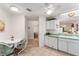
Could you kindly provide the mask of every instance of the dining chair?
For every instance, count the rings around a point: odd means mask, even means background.
[[[13,46],[12,48],[10,47],[6,44],[0,44],[0,56],[7,56],[11,54],[11,52],[12,54],[14,50]]]
[[[26,47],[26,40],[24,40],[26,39],[22,40],[18,43],[16,48],[14,49],[15,53],[15,55],[19,55],[23,50],[24,52],[24,50]]]

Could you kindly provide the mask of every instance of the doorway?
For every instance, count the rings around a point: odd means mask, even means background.
[[[28,42],[27,47],[31,48],[35,47],[39,47],[39,37],[38,39],[39,31],[39,23],[38,19],[36,20],[30,19],[32,20],[28,20]]]

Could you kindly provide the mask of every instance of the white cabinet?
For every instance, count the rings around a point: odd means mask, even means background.
[[[75,55],[79,55],[79,41],[75,40],[68,40],[68,53],[74,54]]]
[[[52,42],[52,44],[53,46],[51,47],[57,49],[57,39],[58,38],[54,37],[52,39],[53,44]]]
[[[67,39],[62,38],[64,39],[60,38],[59,37],[58,45],[58,49],[65,52],[75,55],[79,55],[79,41],[75,40]]]
[[[46,29],[50,29],[51,30],[56,29],[56,20],[50,20],[52,21],[47,21],[46,24]]]
[[[48,46],[49,46],[49,37],[47,36],[45,36],[45,45]]]
[[[57,49],[57,38],[53,37],[46,36],[45,42],[45,46],[46,44],[47,46],[52,48]]]
[[[67,40],[63,38],[59,38],[58,45],[58,49],[62,51],[67,52]]]
[[[78,55],[79,57],[79,41],[74,39],[75,40],[71,39],[69,39],[65,38],[67,39],[63,38],[58,37],[60,38],[53,37],[47,36],[45,38],[45,45],[47,45],[49,47],[63,51],[74,55]]]

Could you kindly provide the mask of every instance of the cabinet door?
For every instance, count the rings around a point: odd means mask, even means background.
[[[57,49],[57,38],[53,37],[52,38],[51,42],[52,48]]]
[[[46,36],[45,43],[45,45],[49,46],[47,47],[52,47],[52,38],[48,36]]]
[[[49,42],[47,41],[49,41],[49,37],[47,36],[45,36],[45,45],[48,46],[49,46]]]
[[[47,45],[49,47],[57,49],[57,38],[51,37],[46,36],[45,39],[46,37],[45,41],[45,45]]]
[[[52,21],[47,21],[46,24],[46,28],[49,29],[56,29],[56,26],[55,21],[57,20],[50,20]]]
[[[67,40],[62,38],[59,38],[59,40],[58,44],[59,42],[58,46],[59,44],[58,49],[62,51],[67,52]]]
[[[68,52],[75,55],[79,55],[79,41],[73,40],[69,40],[68,43]]]
[[[53,41],[52,43],[52,38],[50,37],[49,36],[48,45],[50,47],[54,46],[52,45]]]

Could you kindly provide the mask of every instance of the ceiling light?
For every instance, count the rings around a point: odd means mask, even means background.
[[[46,4],[44,5],[48,7],[45,7],[46,13],[49,15],[53,13],[55,8],[54,7],[52,4]]]
[[[68,15],[70,17],[74,16],[75,14],[75,12],[69,12]]]
[[[52,10],[48,10],[47,13],[49,16],[52,12]]]
[[[20,10],[16,7],[11,7],[11,10],[17,12]]]

